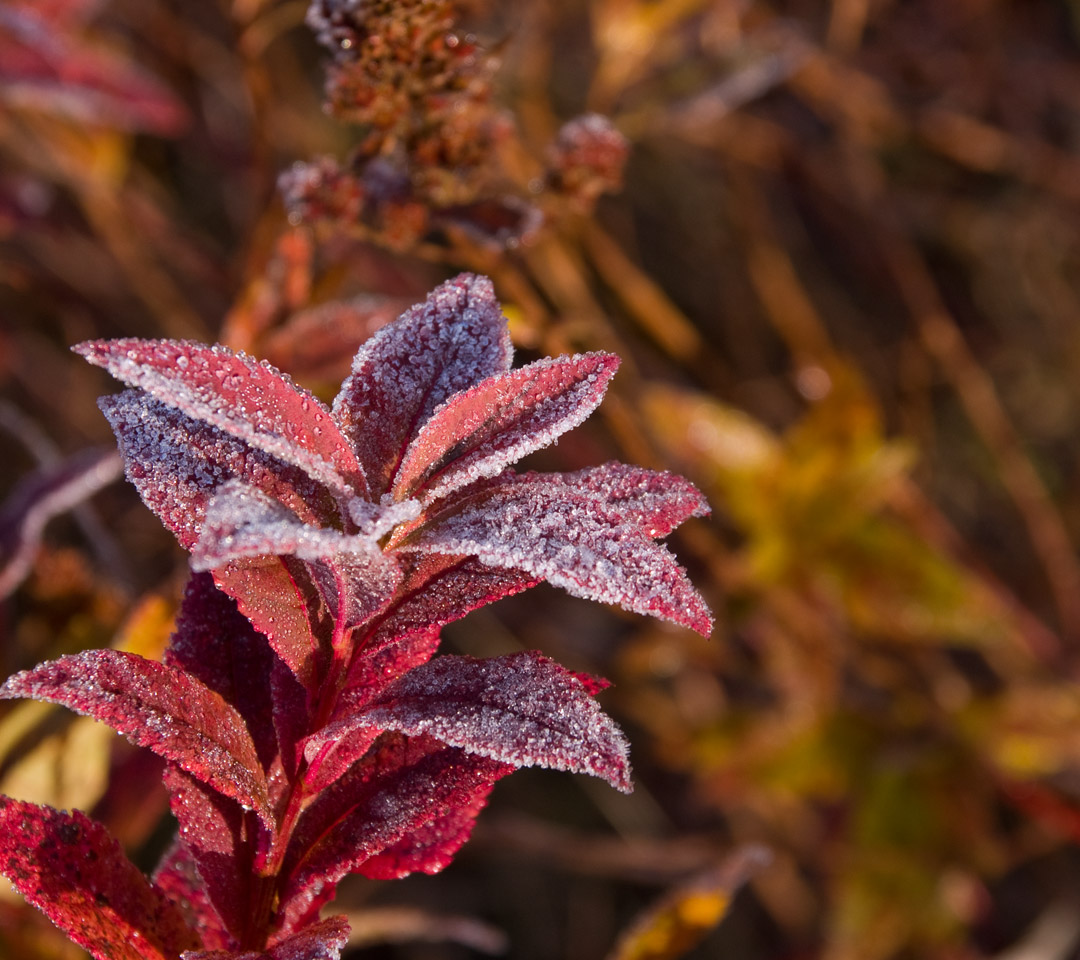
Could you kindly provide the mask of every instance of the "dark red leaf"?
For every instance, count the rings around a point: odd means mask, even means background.
[[[210,425],[187,416],[140,391],[128,390],[98,400],[117,437],[126,465],[127,475],[147,505],[189,550],[197,540],[207,505],[219,486],[238,478],[272,496],[307,522],[330,522],[337,511],[329,492],[300,469],[254,448]]]
[[[169,764],[163,780],[170,793],[170,807],[179,824],[180,837],[194,860],[208,899],[221,923],[234,940],[227,946],[234,947],[242,942],[252,918],[253,887],[256,882],[254,867],[256,839],[248,836],[249,818],[239,806],[206,786],[175,765]]]
[[[458,851],[470,837],[477,817],[486,805],[494,782],[478,787],[466,801],[405,835],[399,841],[360,865],[356,872],[371,879],[389,880],[401,878],[415,872],[436,873],[448,866]]]
[[[306,810],[294,834],[286,860],[286,874],[289,878],[283,897],[288,925],[301,923],[332,895],[334,885],[346,874],[356,871],[364,862],[398,844],[405,836],[454,810],[469,807],[478,793],[486,794],[494,780],[512,771],[511,766],[448,747],[428,737],[409,738],[388,733],[349,771],[321,793]],[[435,871],[445,864],[440,856],[430,864],[416,863],[416,869]]]
[[[353,667],[364,680],[354,679],[350,673],[347,687],[370,682],[363,660],[387,644],[416,633],[422,633],[433,627],[438,628],[464,617],[467,613],[500,599],[518,593],[539,583],[540,579],[517,570],[507,570],[484,565],[474,557],[459,557],[435,555],[417,555],[396,594],[394,603],[378,622],[374,634],[359,651]]]
[[[240,714],[218,694],[181,669],[116,650],[95,650],[62,657],[10,677],[0,688],[1,698],[26,697],[58,703],[108,724],[134,742],[174,762],[225,795],[258,812],[269,823],[273,823],[265,780],[253,741]]]
[[[177,838],[164,856],[153,876],[154,885],[179,909],[189,928],[195,932],[203,948],[211,950],[223,950],[228,948],[233,941],[207,896],[206,886],[199,875],[197,865],[190,847]]]
[[[539,766],[601,776],[622,792],[631,792],[627,741],[617,726],[600,708],[578,676],[535,651],[482,660],[455,656],[442,656],[408,672],[354,719],[358,722],[415,736],[423,733],[448,744],[514,766]]]
[[[102,826],[76,810],[69,813],[0,796],[0,870],[32,904],[41,910],[76,943],[101,960],[174,960],[181,950],[199,947],[198,939],[186,925],[180,910],[168,901],[125,856],[117,843]]]
[[[427,503],[480,479],[495,476],[522,457],[553,442],[557,437],[583,422],[601,402],[609,381],[620,364],[618,358],[611,354],[595,353],[576,356],[544,359],[520,369],[492,377],[448,399],[424,425],[409,448],[394,483],[394,499],[402,500],[421,490]]]
[[[563,588],[575,596],[616,604],[633,611],[670,620],[709,635],[713,622],[707,608],[670,552],[652,540],[637,523],[637,508],[631,510],[631,522],[623,522],[616,510],[607,511],[586,492],[579,495],[569,486],[525,475],[506,479],[452,503],[399,543],[397,548],[452,555],[472,555],[488,565],[525,572]]]
[[[73,508],[115,480],[121,474],[122,464],[114,451],[86,450],[55,464],[41,467],[20,483],[0,507],[0,599],[10,594],[28,573],[46,523],[54,517]]]
[[[346,493],[350,485],[363,496],[367,491],[363,475],[352,449],[339,430],[330,413],[316,397],[294,385],[288,377],[269,365],[219,346],[210,347],[190,341],[120,339],[109,341],[87,341],[72,349],[132,387],[136,387],[182,413],[217,428],[252,447],[295,466],[336,493]]]
[[[444,400],[492,375],[509,369],[512,353],[506,325],[489,279],[464,273],[434,289],[425,302],[409,309],[395,322],[381,329],[360,348],[351,371],[332,407],[343,433],[353,442],[369,482],[374,500],[387,490],[406,449],[421,426]]]
[[[189,580],[177,619],[176,629],[164,658],[165,664],[180,668],[219,694],[241,714],[252,737],[262,767],[267,770],[277,752],[277,740],[268,702],[269,683],[274,664],[279,661],[266,640],[238,610],[234,600],[215,586],[212,577],[205,573],[196,573]]]

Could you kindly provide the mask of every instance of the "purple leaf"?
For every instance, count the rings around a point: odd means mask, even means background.
[[[602,400],[608,383],[619,365],[618,358],[611,354],[593,353],[576,356],[545,359],[511,372],[493,376],[466,391],[454,395],[433,413],[409,448],[394,483],[394,498],[400,500],[422,489],[427,503],[480,479],[495,476],[522,457],[553,442],[560,435],[582,423]]]
[[[65,812],[0,796],[0,870],[32,905],[40,909],[75,942],[101,960],[172,960],[181,949],[198,947],[198,938],[188,929],[179,909],[169,902],[124,855],[116,841],[110,837],[104,827],[79,812]]]
[[[183,954],[183,960],[339,960],[341,951],[347,943],[350,931],[347,919],[341,915],[313,923],[279,941],[267,951],[237,951],[219,950],[190,952]]]
[[[579,494],[569,485],[552,483],[542,475],[514,477],[453,502],[398,544],[398,548],[450,555],[473,555],[489,566],[520,570],[565,589],[574,596],[617,604],[635,612],[660,617],[689,627],[707,636],[713,624],[707,608],[670,552],[650,538],[635,521],[642,508],[630,507],[630,522],[624,522],[615,509],[604,511],[602,501],[593,500],[587,489]]]
[[[520,481],[548,487],[545,496],[557,496],[562,490],[589,498],[592,508],[604,512],[619,522],[640,526],[644,534],[651,538],[663,538],[688,518],[708,516],[710,509],[702,493],[688,480],[668,472],[659,472],[617,462],[610,462],[601,466],[563,474],[524,474]]]
[[[518,767],[532,765],[598,775],[623,792],[630,792],[628,746],[620,729],[602,711],[578,676],[536,652],[526,652],[481,661],[470,657],[442,656],[410,671],[355,718],[358,722],[415,736],[423,733],[450,745]]]
[[[191,418],[140,391],[129,390],[99,399],[99,405],[116,434],[126,465],[127,475],[147,505],[189,550],[196,543],[208,502],[218,487],[233,479],[242,480],[272,496],[307,522],[329,522],[337,511],[330,492],[297,467],[262,452],[208,424]]]
[[[10,677],[0,688],[1,698],[26,697],[58,703],[108,724],[133,742],[173,761],[220,792],[259,813],[268,824],[273,823],[263,771],[252,739],[240,714],[219,695],[181,669],[116,650],[95,650],[61,657]]]
[[[9,595],[27,574],[46,524],[52,518],[76,506],[116,479],[120,475],[122,465],[114,451],[89,450],[78,453],[56,464],[39,468],[17,487],[0,508],[0,598]]]
[[[251,624],[238,610],[234,600],[215,586],[212,577],[205,573],[193,575],[188,583],[177,620],[176,629],[164,658],[166,664],[183,670],[219,694],[241,714],[252,737],[262,768],[268,769],[278,749],[274,725],[267,704],[267,690],[274,664],[280,662],[271,649],[265,636],[254,630]]]
[[[345,435],[352,441],[370,484],[373,500],[388,489],[405,451],[420,427],[445,400],[492,375],[508,370],[513,354],[505,322],[488,278],[462,274],[436,288],[424,302],[405,312],[397,321],[381,329],[363,345],[354,360],[351,373],[334,402],[333,411]]]
[[[408,738],[388,733],[349,771],[321,793],[306,810],[294,834],[286,860],[287,885],[282,899],[288,924],[300,924],[332,895],[333,887],[343,876],[358,869],[364,862],[398,844],[404,837],[454,810],[469,807],[477,793],[486,794],[494,780],[512,771],[511,766],[450,747],[426,737]],[[429,863],[416,863],[416,869],[434,872],[444,865],[441,857]]]
[[[198,867],[190,846],[175,838],[172,845],[166,853],[153,876],[154,885],[179,909],[189,928],[195,932],[203,947],[212,950],[223,950],[228,948],[233,941],[207,896],[206,886],[198,872]]]
[[[111,341],[87,341],[72,348],[91,362],[108,370],[113,376],[193,418],[209,424],[263,452],[294,465],[336,493],[345,494],[350,486],[365,495],[366,483],[356,457],[328,411],[317,398],[294,385],[288,377],[269,365],[219,346],[210,347],[190,341],[120,339]]]
[[[231,947],[242,942],[252,919],[251,908],[256,880],[254,866],[256,841],[248,835],[248,817],[239,807],[174,765],[168,765],[163,779],[170,793],[170,807],[179,824],[180,838],[189,849],[204,887],[206,896],[224,927],[232,937]]]

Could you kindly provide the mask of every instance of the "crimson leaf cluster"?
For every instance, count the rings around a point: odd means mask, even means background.
[[[348,873],[384,879],[443,869],[466,838],[495,781],[519,766],[536,765],[592,774],[629,791],[627,742],[592,698],[604,682],[566,669],[535,651],[484,660],[435,654],[442,626],[485,604],[546,580],[576,594],[709,632],[709,612],[659,538],[707,507],[695,487],[679,477],[613,463],[572,474],[515,473],[510,466],[578,424],[598,406],[618,361],[603,352],[546,359],[512,371],[508,330],[488,279],[465,274],[449,281],[362,346],[331,409],[267,364],[219,347],[173,341],[94,341],[75,349],[129,386],[100,403],[119,440],[128,476],[149,506],[190,552],[193,571],[163,662],[108,649],[62,657],[7,679],[0,696],[48,700],[99,719],[167,760],[165,781],[180,830],[151,881],[136,870],[101,826],[81,815],[0,798],[0,870],[77,943],[101,959],[292,960],[338,957],[349,930],[341,917],[321,920],[318,913]]]

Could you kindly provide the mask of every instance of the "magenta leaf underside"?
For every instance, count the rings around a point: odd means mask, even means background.
[[[26,697],[57,703],[106,723],[135,743],[173,761],[225,795],[254,810],[268,823],[272,822],[265,779],[254,744],[242,717],[231,705],[185,670],[116,650],[94,650],[59,658],[10,677],[0,688],[0,698]]]
[[[206,896],[221,924],[234,940],[228,947],[236,947],[248,933],[247,926],[252,921],[251,910],[256,839],[246,835],[245,815],[239,806],[206,786],[175,765],[169,765],[163,779],[170,792],[170,806],[178,822],[181,840],[188,848],[204,887]]]
[[[40,909],[75,942],[101,960],[173,960],[181,950],[198,946],[198,939],[190,932],[180,911],[127,858],[101,825],[77,811],[69,813],[0,796],[0,860],[2,871],[27,900]]]
[[[188,844],[176,838],[162,859],[153,876],[153,883],[180,911],[189,928],[197,932],[203,948],[210,950],[226,950],[233,941],[209,899],[206,885],[199,874],[193,851]]]
[[[243,951],[217,950],[184,953],[182,960],[339,960],[341,951],[347,943],[350,931],[347,919],[341,915],[313,923],[309,926],[278,941],[267,951]]]

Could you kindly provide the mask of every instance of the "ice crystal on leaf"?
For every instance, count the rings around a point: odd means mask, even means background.
[[[67,656],[9,678],[0,697],[36,696],[93,716],[168,760],[165,778],[180,835],[149,884],[86,818],[5,800],[0,816],[23,817],[33,837],[20,848],[8,845],[3,869],[26,889],[56,922],[97,956],[286,960],[338,956],[348,929],[340,918],[318,919],[339,880],[351,872],[382,879],[442,869],[465,840],[495,781],[519,766],[536,765],[600,776],[622,791],[631,789],[626,739],[592,698],[604,682],[568,671],[535,651],[487,660],[435,657],[441,627],[488,603],[546,581],[570,592],[709,632],[710,614],[673,557],[656,539],[708,509],[697,489],[677,476],[611,463],[570,474],[515,473],[512,465],[583,421],[599,404],[619,361],[603,352],[547,359],[514,370],[506,324],[487,278],[461,274],[363,344],[338,397],[329,408],[269,365],[218,347],[175,341],[95,341],[75,349],[128,385],[101,405],[117,435],[128,476],[149,506],[190,552],[193,574],[163,664],[111,650]],[[77,877],[50,858],[51,845],[68,836],[86,837],[99,854],[101,877]],[[76,923],[79,906],[128,883],[134,932],[122,937],[109,928],[104,908]]]

